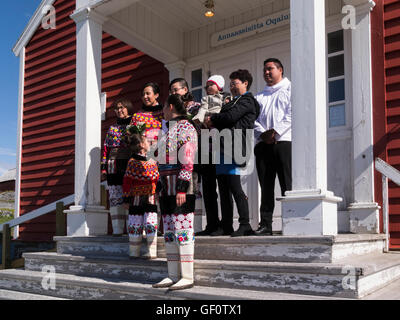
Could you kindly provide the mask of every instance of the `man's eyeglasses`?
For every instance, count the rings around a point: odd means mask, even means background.
[[[233,87],[242,83],[239,81],[235,81],[237,82],[230,82],[230,87]]]
[[[175,88],[170,90],[170,93],[173,94],[174,94],[183,89],[185,88],[182,87],[180,88]]]

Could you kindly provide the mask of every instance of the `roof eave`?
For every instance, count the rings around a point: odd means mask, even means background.
[[[12,50],[16,56],[20,55],[21,51],[27,44],[30,40],[40,25],[47,12],[43,10],[46,6],[52,5],[56,1],[54,0],[42,0],[42,1],[40,5],[36,10],[22,34],[19,38],[17,42],[14,46]]]

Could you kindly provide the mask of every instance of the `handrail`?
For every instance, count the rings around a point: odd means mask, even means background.
[[[42,207],[31,212],[7,222],[0,224],[0,233],[4,232],[3,231],[3,226],[8,224],[10,228],[17,226],[26,222],[44,215],[56,210],[57,203],[62,202],[66,205],[70,205],[70,204],[74,203],[74,195],[70,195],[70,196],[64,198],[56,201],[43,207]]]
[[[0,232],[2,235],[2,239],[0,240],[2,243],[2,248],[1,253],[2,261],[0,269],[6,269],[10,268],[11,264],[10,252],[11,242],[11,236],[10,232],[11,228],[36,218],[40,217],[53,211],[56,211],[56,236],[64,236],[66,231],[64,208],[69,205],[74,203],[75,199],[74,195],[69,196],[64,198],[40,208],[22,216],[12,220],[4,223],[0,225]],[[105,206],[107,205],[107,191],[106,193],[107,181],[101,183],[101,204]]]
[[[390,237],[389,228],[389,209],[388,186],[388,181],[389,179],[396,184],[400,186],[400,171],[391,166],[384,161],[379,158],[376,158],[375,165],[375,169],[382,174],[382,183],[383,205],[382,207],[383,211],[383,219],[384,221],[383,226],[384,232],[386,236],[386,244],[385,251],[389,253],[389,241]]]

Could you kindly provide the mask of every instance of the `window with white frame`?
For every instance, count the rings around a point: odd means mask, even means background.
[[[327,73],[328,81],[328,100],[329,128],[334,128],[346,126],[346,107],[345,84],[345,61],[344,38],[344,34],[343,30],[328,33],[327,39],[328,55],[327,59],[328,61],[328,75]]]
[[[203,87],[202,89],[203,81],[203,74],[202,69],[195,69],[197,70],[193,70],[191,76],[191,91],[195,99],[195,101],[200,102],[202,98],[203,94]]]

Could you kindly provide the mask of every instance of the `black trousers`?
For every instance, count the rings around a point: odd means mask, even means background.
[[[292,143],[284,141],[272,145],[268,145],[263,142],[257,144],[255,148],[256,164],[261,189],[260,226],[265,227],[263,226],[272,227],[272,222],[273,214],[275,206],[275,183],[276,175],[278,175],[282,195],[284,195],[286,191],[292,190]]]
[[[249,225],[249,213],[248,198],[245,194],[242,188],[241,184],[241,180],[239,175],[218,175],[217,177],[220,196],[221,203],[222,219],[222,228],[226,234],[233,233],[233,204],[232,195],[235,202],[238,210],[239,216],[239,221],[240,225]]]
[[[213,164],[202,164],[200,167],[201,176],[202,180],[203,194],[205,209],[206,213],[207,225],[206,229],[212,232],[217,230],[220,226],[221,223],[218,216],[218,200],[217,185],[216,166]]]

